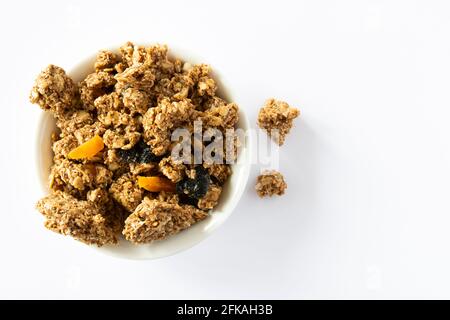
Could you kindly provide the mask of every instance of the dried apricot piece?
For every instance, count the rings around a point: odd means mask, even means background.
[[[70,159],[82,159],[89,158],[94,156],[104,148],[104,144],[102,139],[100,136],[96,135],[91,139],[70,151],[68,155],[69,160]]]
[[[163,177],[155,176],[146,177],[142,176],[138,176],[138,183],[139,187],[140,187],[151,192],[158,192],[163,191],[174,192],[175,190],[175,184],[168,179]]]

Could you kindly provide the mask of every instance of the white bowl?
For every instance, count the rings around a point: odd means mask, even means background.
[[[135,245],[121,238],[117,245],[108,245],[101,247],[83,245],[113,256],[130,259],[154,259],[172,255],[181,251],[188,249],[206,238],[230,216],[240,199],[246,186],[249,175],[250,167],[251,146],[250,135],[246,134],[245,140],[239,155],[237,163],[232,165],[232,174],[224,186],[218,206],[214,208],[208,218],[177,234],[164,240],[142,245]],[[37,164],[37,170],[44,194],[49,193],[48,180],[50,168],[53,162],[50,136],[56,129],[55,120],[49,112],[42,112],[38,126],[36,150]],[[67,73],[77,82],[93,71],[93,64],[96,59],[94,54],[77,65]],[[170,57],[177,57],[192,64],[209,62],[190,53],[169,46]],[[223,78],[212,65],[213,71],[212,77],[217,81],[219,87],[218,95],[227,100],[238,103],[233,98]],[[240,111],[237,127],[248,132],[249,124],[244,112]],[[109,49],[117,52],[117,48]]]

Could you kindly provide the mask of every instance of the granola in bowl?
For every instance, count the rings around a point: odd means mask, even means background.
[[[160,240],[168,241],[174,235],[214,215],[213,211],[221,205],[224,190],[234,174],[230,164],[203,160],[195,161],[194,151],[181,160],[173,155],[179,143],[172,138],[175,131],[182,129],[192,136],[193,150],[207,150],[212,140],[203,138],[196,139],[195,132],[198,121],[202,124],[201,134],[213,129],[224,134],[227,130],[239,127],[239,110],[236,104],[228,101],[218,93],[218,84],[206,64],[190,64],[170,57],[166,46],[155,45],[146,47],[126,43],[116,52],[104,50],[99,52],[90,73],[84,74],[82,79],[74,81],[62,68],[50,65],[38,76],[29,99],[53,116],[57,130],[52,135],[52,163],[49,176],[49,194],[38,202],[37,207],[45,218],[45,226],[52,231],[71,236],[82,242],[99,246],[123,243],[123,239],[134,244],[145,244]],[[231,192],[236,202],[242,190],[239,186],[239,193]],[[232,153],[231,158],[237,158],[235,148],[224,153]]]

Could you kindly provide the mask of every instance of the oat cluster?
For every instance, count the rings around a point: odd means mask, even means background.
[[[170,138],[174,129],[181,128],[192,130],[194,120],[203,121],[203,130],[214,128],[224,131],[229,128],[234,128],[238,120],[238,108],[236,104],[227,102],[216,95],[217,85],[211,75],[210,67],[204,64],[192,65],[177,59],[168,59],[168,47],[158,45],[147,47],[137,46],[129,42],[120,48],[120,52],[100,51],[93,67],[94,71],[79,83],[75,83],[62,68],[50,65],[38,75],[29,100],[54,115],[59,130],[52,135],[54,160],[49,179],[51,193],[38,202],[37,208],[46,217],[45,226],[53,231],[70,236],[85,243],[100,245],[116,243],[118,234],[122,233],[126,239],[135,243],[146,243],[172,235],[207,217],[208,211],[218,205],[223,185],[231,174],[230,166],[226,164],[208,164],[198,165],[178,163],[170,156],[174,144]],[[136,176],[158,176],[168,178],[177,188],[171,191],[151,192],[139,187]],[[70,152],[96,136],[101,137],[105,145],[102,150],[90,158],[75,160],[67,156]]]

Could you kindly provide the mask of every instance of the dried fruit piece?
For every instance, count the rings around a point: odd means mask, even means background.
[[[139,187],[140,187],[151,192],[156,192],[165,191],[172,192],[176,191],[175,184],[173,183],[169,180],[163,177],[155,176],[146,177],[142,176],[138,176],[138,183]]]
[[[141,146],[140,151],[141,149],[140,157],[138,162],[142,163],[157,162],[162,159],[154,154],[153,153],[148,145],[142,141],[141,142]]]
[[[102,139],[100,136],[96,135],[93,138],[82,144],[74,149],[68,153],[68,158],[71,159],[81,159],[90,158],[94,156],[104,148],[104,144]]]
[[[150,146],[145,143],[144,141],[140,140],[134,147],[128,150],[120,149],[116,151],[121,160],[128,163],[143,163],[158,162],[162,158],[155,155],[151,150]]]
[[[181,194],[186,195],[190,198],[199,199],[206,195],[209,187],[210,181],[210,177],[206,169],[201,166],[197,166],[195,170],[196,170],[196,174],[194,179],[187,178],[178,182],[176,186],[177,193]]]

